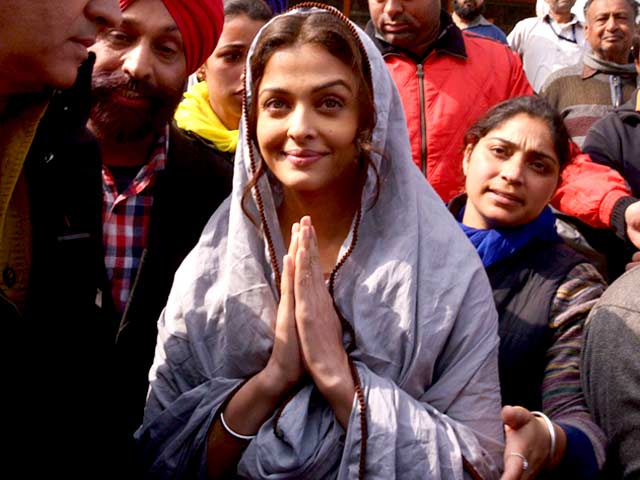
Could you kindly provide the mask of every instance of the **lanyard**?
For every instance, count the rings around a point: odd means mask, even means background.
[[[576,31],[576,25],[574,22],[572,25],[572,38],[565,37],[565,36],[556,31],[552,24],[549,16],[548,15],[544,17],[544,21],[548,24],[553,33],[555,34],[558,39],[570,42],[571,43],[577,44]]]

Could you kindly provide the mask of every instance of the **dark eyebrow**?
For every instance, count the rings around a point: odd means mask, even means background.
[[[549,155],[544,152],[537,150],[526,151],[528,155],[532,154],[537,157],[545,158],[553,162],[558,163],[560,162],[557,159]],[[503,138],[494,136],[489,138],[497,140],[507,145],[511,149],[516,150],[520,147],[515,143]]]
[[[345,81],[341,79],[336,79],[313,87],[312,92],[316,92],[336,86],[342,86],[348,90],[353,93],[351,86]],[[260,91],[259,94],[266,92],[283,93],[288,93],[284,89],[277,87],[271,88],[266,88]]]
[[[221,49],[231,48],[242,49],[247,48],[247,44],[239,41],[235,41],[237,42],[233,42],[225,44],[218,44]]]
[[[313,92],[319,91],[325,89],[330,88],[334,86],[342,86],[344,87],[352,93],[352,89],[350,85],[345,81],[341,79],[337,79],[317,86],[313,88]]]

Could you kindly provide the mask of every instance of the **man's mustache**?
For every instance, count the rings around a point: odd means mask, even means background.
[[[147,81],[136,79],[120,71],[112,72],[94,72],[92,83],[91,101],[92,105],[91,117],[94,133],[100,140],[114,140],[119,143],[124,143],[138,140],[154,132],[160,131],[171,119],[176,108],[182,97],[182,89],[162,87],[156,86]],[[139,108],[129,107],[113,98],[113,94],[131,98],[140,98],[145,100],[139,103]]]
[[[163,101],[168,97],[174,97],[177,93],[175,89],[165,88],[155,86],[145,80],[137,79],[129,76],[119,71],[114,72],[95,72],[92,79],[92,96],[95,98],[103,97],[114,91],[119,91],[147,98],[152,101]]]

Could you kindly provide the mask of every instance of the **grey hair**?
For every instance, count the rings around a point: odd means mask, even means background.
[[[627,4],[631,7],[633,14],[633,21],[635,25],[636,21],[636,20],[638,16],[638,5],[635,0],[625,0]],[[587,0],[584,6],[584,13],[585,19],[588,19],[587,12],[594,0]]]

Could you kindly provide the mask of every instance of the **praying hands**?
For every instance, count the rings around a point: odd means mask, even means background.
[[[283,258],[283,272],[281,284],[281,296],[276,323],[274,348],[269,362],[279,373],[285,384],[297,383],[306,371],[313,381],[332,407],[340,423],[345,427],[348,423],[355,389],[348,361],[348,357],[342,342],[342,327],[323,277],[320,261],[320,255],[316,233],[310,218],[306,215],[300,222],[293,224],[288,254]]]

